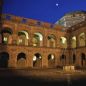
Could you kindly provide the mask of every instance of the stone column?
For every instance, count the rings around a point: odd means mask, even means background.
[[[55,38],[57,39],[56,42],[56,47],[60,47],[60,37]]]
[[[34,56],[32,52],[30,51],[28,51],[27,58],[27,67],[29,68],[33,68],[33,56]]]
[[[43,41],[40,41],[40,45],[42,48],[43,44]]]
[[[44,36],[43,42],[43,46],[46,47],[47,47],[47,40],[48,42],[47,36]]]
[[[56,39],[53,43],[53,46],[55,49],[56,45]]]
[[[67,41],[67,47],[68,49],[71,48],[71,37],[69,36],[70,37],[66,37]]]
[[[55,53],[55,67],[61,66],[60,65],[60,55],[59,50],[56,55]]]
[[[28,43],[29,46],[33,46],[33,42],[34,34],[31,34],[30,32],[30,37]]]
[[[10,34],[8,44],[12,44],[12,36]]]
[[[30,39],[25,39],[25,45],[28,46],[28,40]]]
[[[71,58],[70,51],[68,49],[66,52],[66,65],[70,65]]]
[[[76,47],[79,47],[79,38],[80,37],[76,36]]]
[[[48,68],[48,59],[47,52],[44,52],[42,55],[42,68]]]
[[[74,65],[78,66],[81,66],[81,57],[79,53],[80,52],[75,52],[79,54],[76,55],[76,64]]]
[[[17,34],[13,34],[12,37],[13,35],[12,44],[17,45],[18,43],[18,38]]]
[[[11,52],[10,53],[8,64],[8,67],[16,68],[17,67],[17,63],[16,65],[17,62],[17,58],[16,60],[17,57],[15,53]]]

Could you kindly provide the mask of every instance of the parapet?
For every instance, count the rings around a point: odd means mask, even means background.
[[[44,22],[32,19],[21,17],[8,14],[1,14],[0,17],[1,15],[1,19],[2,21],[7,20],[18,23],[25,24],[31,26],[37,26],[41,27],[54,29],[62,31],[66,31],[67,29],[62,26],[56,24],[52,24],[47,22]]]

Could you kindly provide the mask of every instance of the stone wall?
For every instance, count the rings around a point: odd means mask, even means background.
[[[62,67],[66,65],[72,65],[81,67],[86,66],[85,62],[86,58],[86,37],[85,38],[85,46],[79,46],[79,35],[84,32],[86,36],[86,27],[85,25],[81,27],[81,26],[76,29],[74,29],[70,28],[70,29],[72,32],[65,30],[63,30],[63,27],[58,26],[54,25],[52,29],[50,26],[52,24],[44,23],[40,24],[42,25],[37,25],[37,21],[28,19],[25,19],[30,23],[21,23],[19,22],[23,19],[22,18],[13,16],[11,16],[11,21],[8,16],[7,18],[7,20],[5,15],[3,15],[2,18],[2,27],[0,31],[0,40],[4,40],[3,39],[3,36],[7,35],[7,39],[6,37],[5,40],[8,39],[8,43],[4,45],[2,41],[0,43],[0,55],[4,57],[2,54],[2,52],[7,52],[9,54],[8,67],[19,68],[36,68],[34,67],[41,68],[53,68]],[[34,33],[41,33],[43,37],[43,41],[39,43],[42,43],[36,46],[33,46],[33,43]],[[22,32],[20,31],[26,31],[28,34],[28,38],[26,39],[23,38],[24,41],[23,44],[19,44],[18,41],[20,39],[18,33],[18,32]],[[61,44],[60,39],[61,37],[65,37],[67,40],[67,48],[64,48]],[[54,46],[50,46],[48,38],[48,37],[53,34],[55,37],[54,41]],[[73,36],[76,36],[76,48],[72,48],[71,45],[71,40]],[[49,61],[48,57],[50,54],[54,55],[54,58],[49,59],[52,60],[50,64]],[[36,59],[38,59],[37,62],[33,61],[34,56],[37,56],[34,54],[40,55],[41,57],[41,59],[38,55]],[[11,30],[7,32],[9,32],[9,34],[2,35],[3,31],[7,30],[5,29],[9,30],[7,29]],[[18,57],[21,58],[23,58],[18,61],[18,59],[17,59],[19,54],[22,54]],[[75,61],[73,64],[73,55],[75,55]],[[84,58],[82,62],[81,56],[83,59],[85,54],[85,59]],[[84,54],[83,56],[80,55]],[[76,26],[74,27],[76,28]],[[25,45],[24,43],[25,41]],[[0,58],[2,58],[1,56]],[[35,63],[35,67],[34,65]],[[50,65],[52,66],[49,66]]]

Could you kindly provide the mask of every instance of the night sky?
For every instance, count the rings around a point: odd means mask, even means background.
[[[54,23],[62,17],[67,13],[74,11],[81,10],[86,11],[86,0],[4,0],[3,11],[3,13],[13,14],[14,15],[23,17],[28,18],[30,18],[46,22]]]

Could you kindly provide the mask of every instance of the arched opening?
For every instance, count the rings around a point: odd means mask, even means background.
[[[85,54],[83,52],[81,55],[81,65],[84,66],[86,65],[86,61]]]
[[[26,31],[19,31],[18,34],[18,39],[17,44],[20,45],[26,45],[27,46],[28,45],[29,37],[28,32]]]
[[[62,48],[67,48],[67,39],[65,37],[61,37],[60,39],[60,43]]]
[[[48,57],[48,67],[51,68],[55,67],[55,56],[53,54],[49,54]]]
[[[63,54],[60,59],[62,66],[65,66],[66,64],[66,56]]]
[[[17,66],[18,68],[22,68],[26,67],[26,54],[24,53],[19,53],[17,57]]]
[[[72,42],[71,45],[72,43],[72,48],[76,48],[76,36],[73,36],[72,38]]]
[[[35,53],[37,54],[34,54],[33,59],[33,67],[38,67],[36,68],[42,67],[42,58],[40,54],[39,53]]]
[[[10,36],[14,33],[13,32],[10,28],[6,27],[4,27],[1,31],[2,37],[1,41],[2,39],[2,43],[7,44],[11,44],[12,42],[12,36]]]
[[[40,33],[34,33],[33,42],[33,46],[43,46],[43,35]]]
[[[9,54],[7,52],[3,52],[1,53],[0,54],[0,68],[7,68],[8,66]]]
[[[56,45],[55,41],[56,43],[56,37],[52,34],[48,36],[48,45],[47,43],[48,47],[55,47]]]
[[[73,54],[73,58],[72,61],[73,59],[73,64],[75,64],[76,60],[76,56],[77,55]]]
[[[79,46],[85,46],[85,33],[84,32],[80,34],[79,37]]]

